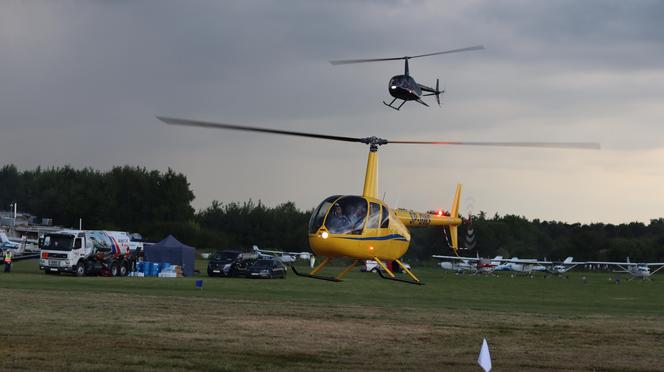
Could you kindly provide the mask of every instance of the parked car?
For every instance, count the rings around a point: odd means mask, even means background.
[[[231,268],[233,264],[237,259],[242,252],[236,251],[225,250],[227,251],[219,251],[214,254],[211,258],[208,264],[207,272],[209,277],[220,276],[229,276],[231,273]]]
[[[361,272],[370,272],[374,270],[374,269],[383,271],[383,269],[379,266],[377,262],[373,260],[365,260],[365,264],[361,268]],[[401,269],[396,262],[386,262],[387,268],[396,273],[401,272]],[[403,262],[405,267],[409,270],[412,269],[410,265],[404,262]]]
[[[287,270],[283,263],[276,259],[258,259],[254,264],[249,267],[247,277],[252,278],[264,278],[268,279],[275,278],[280,278],[284,279],[286,276]]]
[[[239,255],[231,265],[229,269],[229,276],[234,277],[247,277],[249,268],[258,260],[261,258],[257,255],[252,253],[244,253]]]

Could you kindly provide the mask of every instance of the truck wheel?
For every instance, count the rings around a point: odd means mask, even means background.
[[[112,277],[114,277],[118,276],[119,270],[119,265],[116,263],[112,263],[110,267],[110,272]]]
[[[127,266],[123,263],[122,263],[118,265],[119,269],[119,276],[127,276],[128,272]]]
[[[80,277],[86,276],[85,275],[85,265],[81,262],[80,262],[76,264],[76,265],[73,272],[75,276]]]

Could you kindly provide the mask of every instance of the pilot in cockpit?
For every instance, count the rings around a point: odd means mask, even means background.
[[[364,220],[366,216],[367,212],[366,206],[363,204],[361,204],[356,207],[351,217],[353,226],[353,230],[361,230],[363,226]]]
[[[337,202],[333,207],[329,217],[330,223],[328,227],[332,233],[344,233],[350,228],[351,224],[350,220],[343,212],[341,205],[340,206]]]

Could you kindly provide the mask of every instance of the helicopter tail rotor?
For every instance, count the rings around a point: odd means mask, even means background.
[[[440,108],[441,104],[440,99],[440,94],[444,93],[444,89],[442,92],[439,88],[439,80],[437,77],[436,81],[435,92],[436,100]]]

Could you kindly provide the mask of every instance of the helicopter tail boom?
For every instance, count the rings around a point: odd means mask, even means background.
[[[442,212],[436,213],[424,213],[403,209],[397,209],[394,211],[397,217],[406,227],[418,227],[449,226],[450,230],[450,235],[451,245],[455,252],[458,248],[458,231],[457,227],[462,224],[462,220],[458,214],[460,206],[461,191],[462,189],[461,184],[457,184],[455,195],[452,204],[449,215],[443,214]]]
[[[444,89],[440,91],[439,79],[436,79],[436,82],[435,89],[421,84],[418,84],[418,85],[422,91],[429,92],[426,94],[421,95],[424,96],[436,96],[436,100],[439,106],[441,105],[440,99],[440,95],[444,93],[445,91]]]

